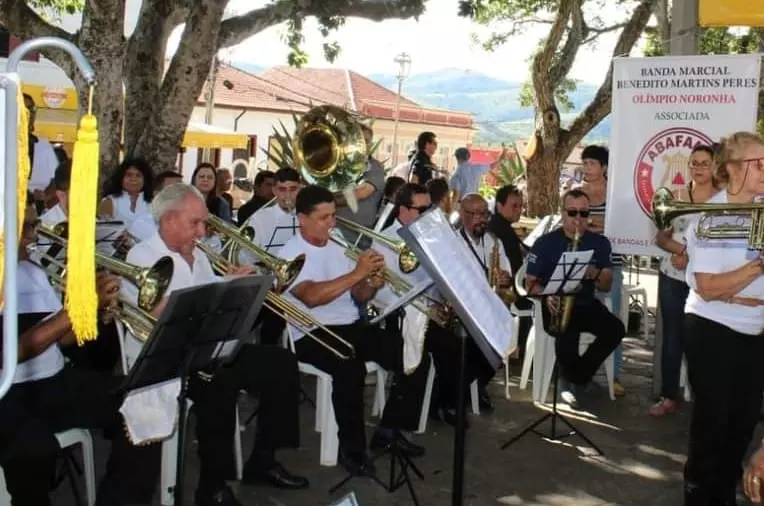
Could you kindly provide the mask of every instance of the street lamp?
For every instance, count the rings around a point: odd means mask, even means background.
[[[411,64],[411,58],[407,53],[403,52],[394,57],[394,62],[398,64],[398,72],[396,76],[398,81],[398,85],[395,108],[395,117],[393,139],[393,166],[397,165],[399,150],[397,142],[398,138],[398,130],[400,111],[400,104],[403,80],[409,75]]]

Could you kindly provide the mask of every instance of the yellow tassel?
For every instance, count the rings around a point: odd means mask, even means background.
[[[81,118],[73,153],[68,209],[68,232],[66,294],[65,306],[79,345],[87,341],[94,340],[97,336],[98,299],[95,287],[95,219],[98,193],[99,159],[99,145],[96,117],[89,113]]]
[[[31,167],[29,155],[29,113],[25,105],[22,92],[20,86],[17,95],[18,117],[17,146],[17,188],[18,236],[20,239],[26,208],[28,181],[31,171]],[[4,275],[4,248],[6,247],[4,239],[4,234],[0,231],[0,283],[2,283]],[[3,302],[3,294],[0,290],[0,308],[2,308]],[[6,189],[6,196],[9,195],[9,189]],[[2,210],[0,210],[0,218],[2,218]],[[18,247],[18,245],[13,245],[13,247]]]

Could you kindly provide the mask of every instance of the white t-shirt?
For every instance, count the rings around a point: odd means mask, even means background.
[[[45,190],[49,185],[55,174],[55,171],[59,163],[58,159],[52,146],[47,139],[39,137],[34,146],[33,166],[28,184],[29,191],[40,190]]]
[[[118,196],[113,195],[106,197],[112,201],[112,214],[110,219],[121,221],[129,228],[136,219],[144,215],[151,217],[150,203],[146,202],[142,193],[137,198],[134,212],[131,208],[131,198],[127,192],[124,192]]]
[[[405,274],[400,270],[398,260],[398,254],[387,246],[374,242],[371,247],[376,251],[382,254],[385,258],[386,265],[388,269],[413,286],[431,279],[425,268],[421,265],[411,273]],[[387,283],[378,292],[375,298],[388,304],[399,297],[392,290]],[[396,219],[390,226],[382,231],[382,235],[389,237],[395,240],[402,241],[402,238],[398,234],[398,230],[402,229],[402,224]]]
[[[459,235],[464,241],[471,253],[474,251],[473,257],[477,261],[481,268],[490,269],[491,255],[492,255],[495,242],[494,236],[490,233],[486,232],[479,240],[475,240],[465,231],[460,231]],[[498,248],[499,258],[499,264],[500,268],[508,273],[512,273],[511,265],[501,244],[500,243]]]
[[[304,281],[324,282],[333,280],[349,273],[355,269],[355,263],[346,256],[343,248],[330,240],[324,247],[314,246],[303,239],[302,235],[299,233],[286,243],[277,255],[281,258],[293,258],[302,253],[305,254],[305,263],[300,273],[290,287],[294,287]],[[345,325],[352,324],[360,318],[359,310],[352,298],[349,289],[329,303],[324,305],[311,308],[306,306],[289,292],[285,292],[284,296],[298,307],[311,315],[324,325]],[[304,330],[292,326],[291,331],[295,341],[304,336]]]
[[[127,232],[137,239],[139,241],[145,240],[157,233],[157,226],[152,216],[149,212],[148,214],[143,214],[134,219],[133,221],[127,229]]]
[[[57,294],[49,282],[45,272],[27,261],[20,261],[17,270],[18,314],[35,313],[48,313],[52,316],[63,308]],[[13,381],[15,383],[21,383],[39,380],[51,377],[61,371],[65,364],[63,355],[57,343],[52,343],[47,349],[37,356],[17,365]]]
[[[287,213],[277,205],[261,208],[257,211],[248,219],[246,224],[253,227],[255,234],[253,242],[270,253],[277,251],[281,248],[293,237],[294,237],[299,229],[299,223],[295,213]]]
[[[685,312],[697,315],[717,322],[743,334],[758,335],[764,330],[764,307],[750,307],[717,300],[704,301],[696,291],[697,285],[694,273],[705,273],[714,274],[728,272],[736,269],[759,256],[759,252],[748,250],[746,239],[732,240],[699,240],[695,233],[697,218],[689,225],[685,236],[688,246],[689,263],[686,270],[687,276],[686,280],[691,289],[685,307]],[[737,296],[764,299],[764,276],[760,276],[740,292]],[[717,204],[728,203],[727,191],[722,191],[707,201]],[[737,216],[729,217],[714,217],[710,223],[737,223]]]
[[[161,257],[168,256],[174,261],[174,273],[170,284],[165,293],[165,297],[169,296],[173,291],[215,282],[223,279],[216,276],[206,255],[197,248],[193,251],[194,262],[192,267],[179,253],[169,250],[158,232],[148,239],[140,242],[131,249],[126,258],[127,263],[141,267],[149,267],[155,264]],[[125,344],[125,350],[128,366],[131,367],[141,350],[142,343],[129,332]],[[126,299],[137,304],[138,289],[131,283],[123,278],[122,285],[122,292]]]

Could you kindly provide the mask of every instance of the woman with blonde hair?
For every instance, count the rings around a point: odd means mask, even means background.
[[[745,237],[730,239],[701,239],[696,235],[696,217],[686,234],[689,262],[686,271],[690,289],[685,308],[686,356],[690,383],[694,396],[688,455],[685,471],[685,506],[736,505],[736,485],[741,476],[741,465],[759,416],[764,388],[764,369],[760,364],[764,351],[764,266],[760,251],[750,250]],[[727,187],[708,200],[708,204],[748,205],[764,194],[764,139],[754,133],[738,132],[721,141],[715,162],[717,179]],[[733,216],[716,215],[710,218],[710,225],[750,223],[750,213]]]

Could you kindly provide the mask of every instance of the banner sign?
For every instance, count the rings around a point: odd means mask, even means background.
[[[688,56],[639,58],[617,58],[613,60],[611,152],[609,160],[607,209],[605,231],[616,253],[660,256],[660,251],[654,244],[656,229],[651,220],[650,205],[655,189],[665,186],[675,191],[689,183],[688,161],[691,150],[699,144],[709,145],[726,135],[742,130],[755,131],[758,105],[760,55]]]
[[[764,26],[764,3],[760,2],[753,2],[749,0],[699,0],[699,6],[698,17],[700,26]]]

